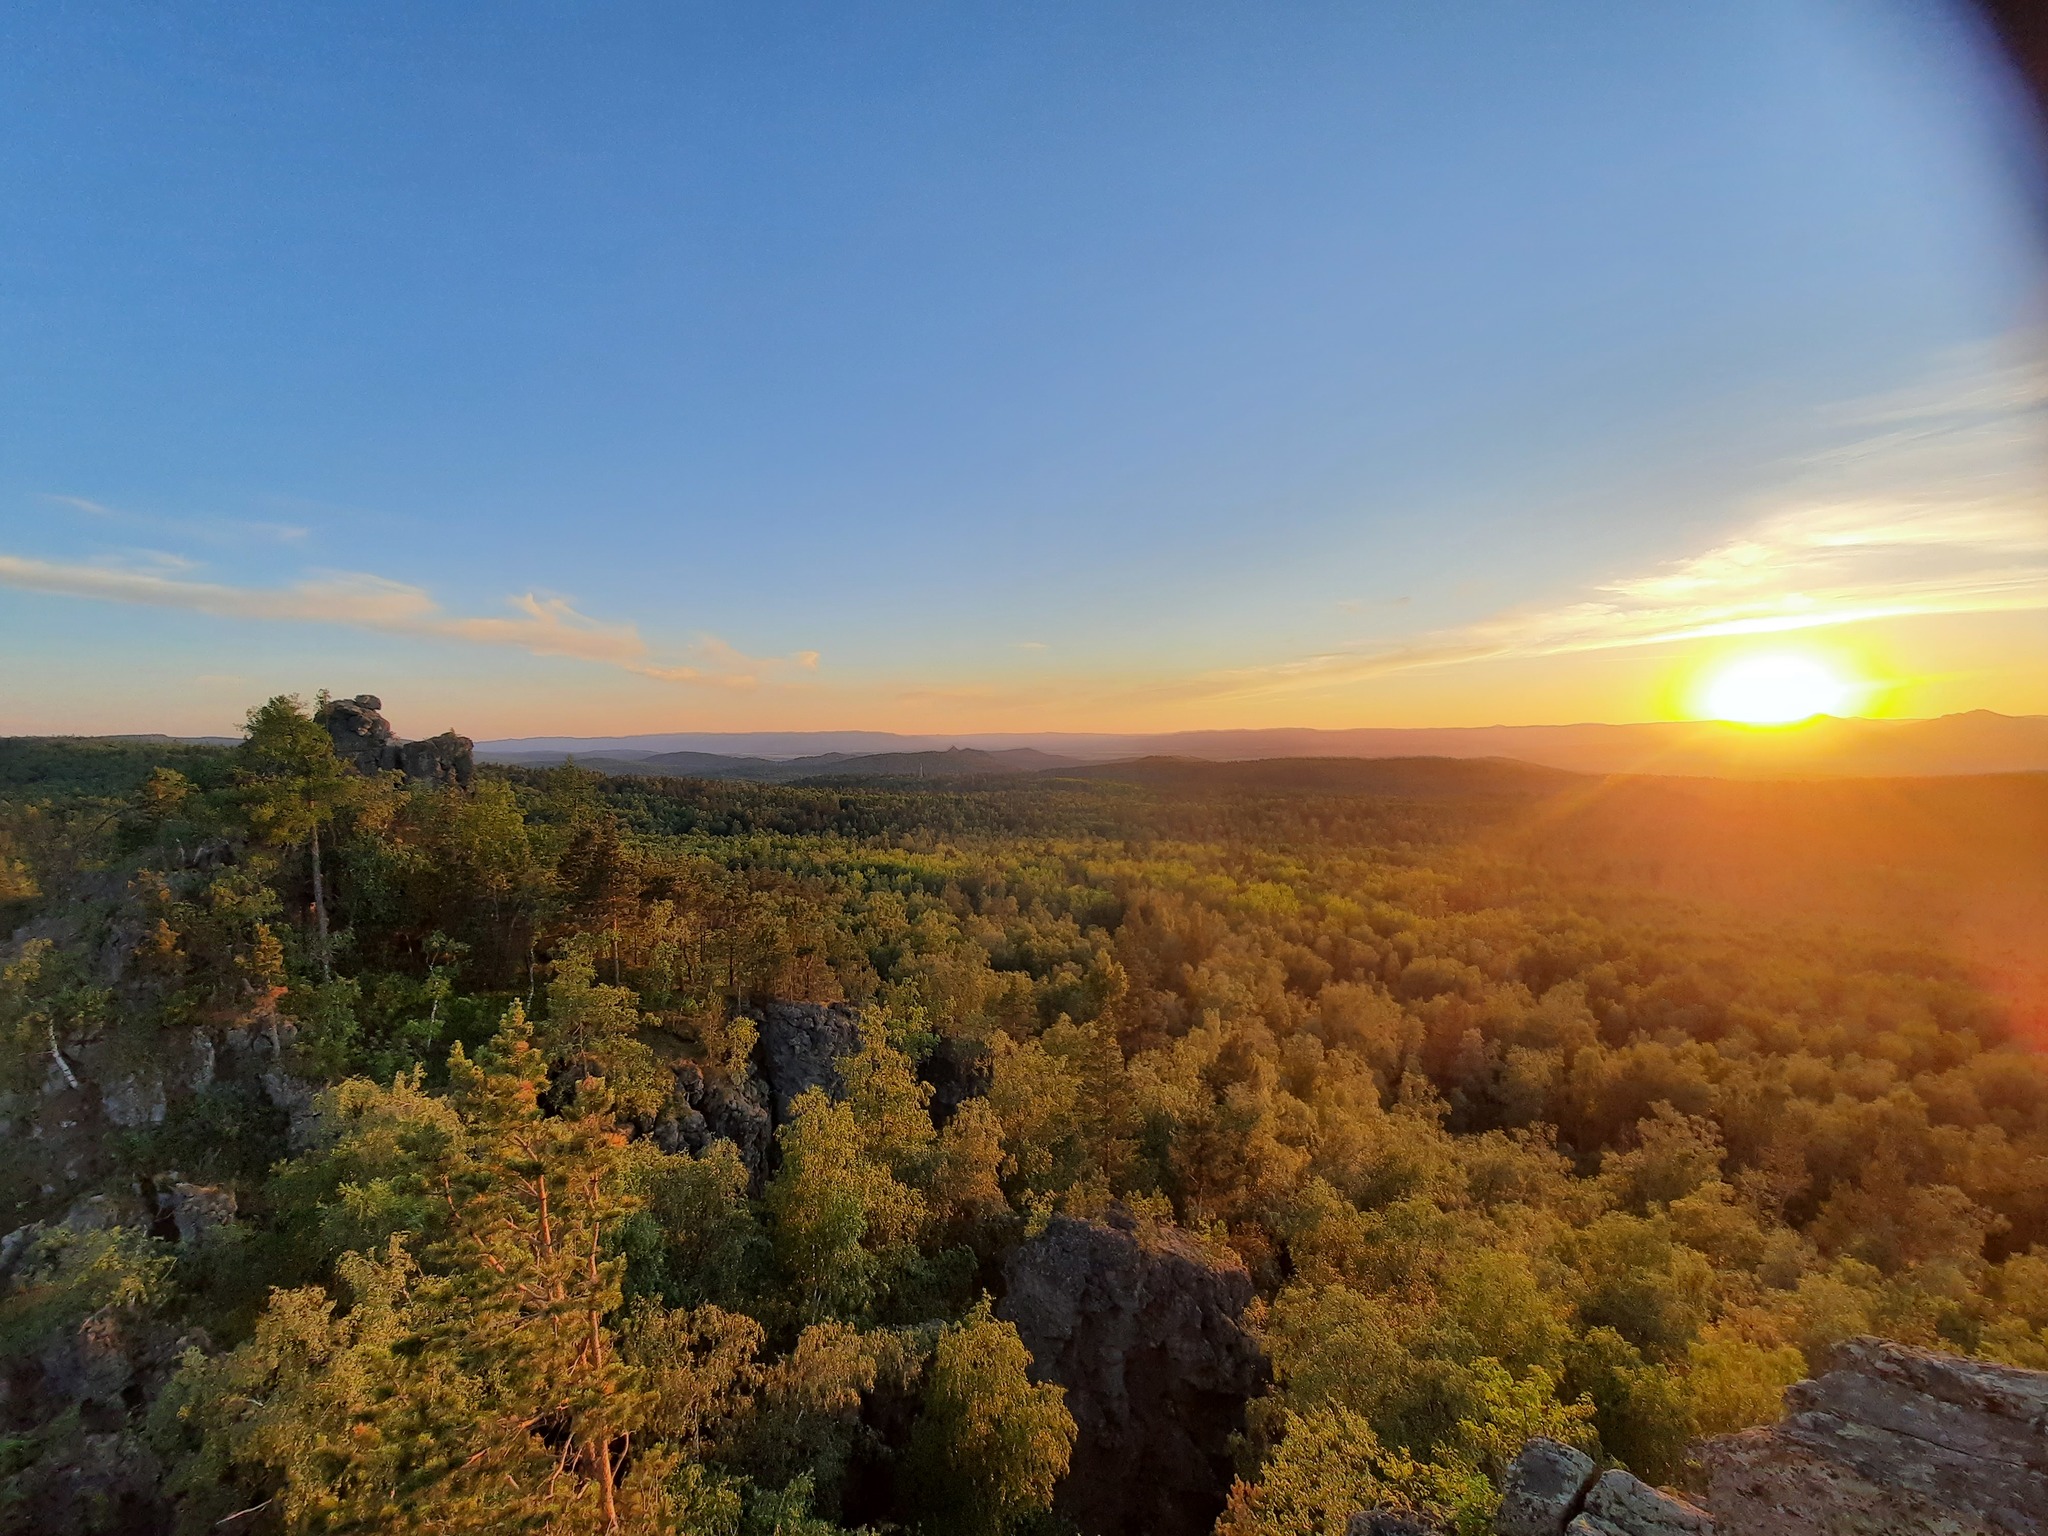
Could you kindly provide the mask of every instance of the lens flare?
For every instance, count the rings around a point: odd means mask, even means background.
[[[1758,725],[1791,724],[1817,715],[1841,713],[1853,702],[1855,686],[1819,657],[1798,653],[1776,652],[1742,657],[1722,667],[1708,679],[1701,693],[1702,711],[1707,717]]]

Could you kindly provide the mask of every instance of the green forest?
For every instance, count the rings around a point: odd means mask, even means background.
[[[1771,900],[1772,845],[1753,849],[1741,881],[1676,878],[1712,797],[1490,762],[1145,763],[970,781],[748,783],[483,767],[469,789],[355,772],[305,703],[280,697],[252,711],[239,748],[24,739],[0,744],[0,1228],[0,1525],[41,1531],[677,1533],[1072,1532],[1078,1416],[1008,1316],[1005,1265],[1062,1219],[1102,1222],[1244,1279],[1264,1378],[1237,1415],[1213,1509],[1221,1536],[1338,1536],[1358,1509],[1403,1508],[1450,1532],[1486,1531],[1506,1463],[1537,1433],[1682,1488],[1694,1440],[1778,1418],[1781,1392],[1857,1333],[2048,1369],[2048,1075],[2015,1001],[1922,905],[1909,852],[1870,868],[1806,866]],[[847,1004],[858,1030],[838,1083],[764,1106],[759,1019],[768,1003]],[[2048,779],[1956,787],[2040,819]],[[774,1125],[759,1146],[703,1131],[711,1103]],[[1560,832],[1620,805],[1609,842]],[[1871,838],[1897,817],[1871,799]]]

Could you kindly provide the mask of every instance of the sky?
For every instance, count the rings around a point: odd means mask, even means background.
[[[2048,711],[2048,185],[2015,89],[1961,12],[1906,0],[1729,0],[1709,6],[1553,3],[535,4],[13,4],[0,10],[0,732],[224,732],[271,693],[379,693],[400,732],[498,736],[720,730],[1039,731],[1631,721],[1698,714],[1715,670],[1787,650],[1835,670],[1847,712]]]

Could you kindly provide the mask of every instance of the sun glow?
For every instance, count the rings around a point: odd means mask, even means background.
[[[1709,675],[1700,692],[1701,713],[1706,717],[1757,725],[1792,724],[1818,715],[1842,713],[1850,707],[1859,693],[1857,686],[1822,658],[1801,652],[1772,652],[1747,655],[1731,661]]]

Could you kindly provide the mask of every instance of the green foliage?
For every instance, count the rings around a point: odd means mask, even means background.
[[[600,1079],[610,1100],[623,1115],[650,1120],[670,1091],[668,1075],[661,1070],[651,1049],[637,1037],[644,1023],[635,994],[625,987],[596,984],[591,946],[571,941],[558,953],[547,992],[547,1014],[537,1033],[537,1042],[545,1052],[553,1069],[575,1084],[587,1079]]]
[[[927,1528],[940,1532],[959,1531],[971,1536],[1001,1536],[1028,1516],[1050,1509],[1055,1486],[1066,1472],[1077,1431],[1058,1385],[1032,1383],[1026,1374],[1030,1358],[1013,1324],[993,1319],[986,1298],[960,1323],[942,1333],[935,1348],[921,1414],[913,1431],[906,1465],[908,1502],[927,1511]]]
[[[1481,1473],[1469,1466],[1422,1461],[1381,1446],[1368,1420],[1341,1405],[1331,1404],[1300,1415],[1289,1414],[1281,1426],[1280,1449],[1263,1468],[1257,1484],[1238,1483],[1218,1524],[1219,1536],[1344,1536],[1350,1517],[1363,1510],[1388,1509],[1448,1525],[1464,1536],[1482,1536],[1489,1529],[1499,1496]]]
[[[1032,1385],[1019,1338],[974,1298],[1050,1212],[1099,1216],[1112,1202],[1246,1264],[1276,1386],[1251,1412],[1225,1532],[1308,1536],[1376,1503],[1483,1530],[1506,1459],[1535,1432],[1579,1443],[1657,1480],[1683,1480],[1690,1440],[1773,1418],[1784,1386],[1861,1331],[2048,1369],[2048,1070],[1946,940],[1821,880],[1792,904],[1702,875],[1713,849],[1649,867],[1630,848],[1676,835],[1650,811],[1706,790],[1624,786],[1584,807],[1562,781],[1497,765],[1166,765],[993,785],[770,785],[487,771],[470,792],[376,781],[343,766],[304,707],[280,698],[256,710],[238,749],[0,742],[0,905],[38,924],[0,966],[0,1095],[23,1136],[5,1193],[41,1231],[0,1302],[8,1349],[35,1351],[104,1313],[207,1334],[153,1414],[189,1530],[253,1509],[273,1528],[826,1533],[835,1521],[999,1532],[1041,1520],[1074,1432],[1054,1389]],[[802,1095],[760,1167],[695,1119],[676,1068],[758,1103],[751,1000],[848,1000],[862,1021],[841,1097]],[[57,1218],[89,1186],[120,1196],[172,1171],[234,1192],[242,1219],[175,1256],[138,1232],[74,1233]],[[124,1073],[166,1085],[165,1116],[77,1148],[59,1123]]]
[[[402,1517],[428,1529],[484,1532],[535,1523],[552,1530],[662,1528],[664,1460],[643,1456],[628,1469],[626,1447],[656,1401],[605,1325],[620,1303],[621,1261],[604,1256],[604,1232],[623,1212],[616,1139],[598,1108],[571,1120],[544,1116],[537,1098],[545,1076],[518,1009],[474,1065],[458,1048],[449,1074],[461,1135],[411,1139],[426,1197],[441,1201],[440,1235],[417,1261],[396,1236],[381,1255],[347,1253],[336,1268],[349,1309],[316,1286],[275,1293],[249,1342],[217,1360],[190,1356],[168,1412],[200,1441],[183,1475],[188,1511],[206,1511],[228,1490],[268,1484],[285,1530],[368,1528]]]
[[[870,1315],[894,1272],[903,1268],[926,1217],[926,1203],[917,1191],[898,1181],[849,1102],[835,1101],[813,1087],[794,1101],[790,1120],[776,1132],[783,1164],[766,1193],[766,1208],[772,1220],[774,1255],[789,1304],[798,1318],[813,1322],[835,1317],[858,1320]]]
[[[19,1093],[34,1089],[51,1070],[63,1073],[56,1056],[60,1040],[96,1028],[107,1016],[110,998],[106,988],[93,984],[77,951],[59,949],[50,939],[32,938],[24,943],[14,958],[0,965],[0,1088]]]
[[[628,1289],[635,1294],[657,1296],[669,1307],[688,1308],[714,1302],[737,1307],[759,1298],[766,1280],[768,1241],[748,1199],[750,1173],[730,1140],[713,1141],[701,1155],[663,1154],[646,1142],[634,1142],[627,1150],[623,1174],[639,1208],[622,1226],[618,1246],[628,1259]]]
[[[25,1249],[13,1265],[6,1296],[0,1299],[0,1360],[18,1360],[30,1355],[52,1337],[67,1334],[90,1315],[106,1309],[144,1310],[166,1299],[172,1260],[164,1245],[127,1228],[82,1231],[60,1226],[31,1233]]]

